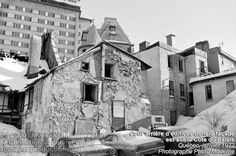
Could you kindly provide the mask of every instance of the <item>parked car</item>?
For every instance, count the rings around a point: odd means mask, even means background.
[[[164,149],[164,143],[162,139],[157,138],[144,135],[142,132],[127,130],[126,131],[122,131],[116,132],[109,134],[103,138],[102,143],[104,144],[112,147],[115,148],[116,152],[118,156],[137,156],[151,154],[156,152],[160,149]]]
[[[187,153],[179,153],[179,155],[193,155],[198,154],[195,152],[194,154],[194,149],[199,149],[201,148],[203,144],[205,144],[209,142],[207,136],[193,135],[193,133],[187,128],[186,128],[179,126],[168,126],[164,127],[159,127],[152,131],[151,136],[155,137],[160,138],[164,141],[165,146],[165,150],[178,150],[179,152],[183,151]],[[188,149],[188,153],[187,151]]]
[[[48,150],[49,152],[47,156],[115,156],[115,149],[109,146],[103,145],[99,139],[90,138],[72,137],[65,137],[59,139],[54,147],[50,147]]]

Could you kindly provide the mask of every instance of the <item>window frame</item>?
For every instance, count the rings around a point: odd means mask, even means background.
[[[179,59],[179,71],[182,72],[183,72],[183,59]]]
[[[207,84],[209,85],[205,85],[205,91],[206,101],[212,101],[213,99],[212,88],[211,84]],[[209,97],[209,93],[211,95],[211,97]],[[208,93],[209,90],[211,92]]]
[[[185,88],[184,84],[180,83],[180,98],[185,98]]]
[[[173,67],[171,60],[171,55],[167,55],[168,66],[171,70]]]
[[[173,96],[174,98],[174,82],[170,80],[169,83],[169,96]]]
[[[30,87],[32,88],[29,88],[28,93],[28,108],[27,109],[29,110],[33,108],[33,104],[34,98],[33,99],[34,95],[34,87]]]
[[[115,77],[115,64],[113,63],[105,63],[104,76],[105,78],[114,79]],[[107,69],[106,66],[109,66],[110,72],[109,71],[110,75],[111,76],[108,76],[106,75],[107,71],[106,73]]]
[[[99,89],[99,88],[98,84],[89,83],[85,83],[84,81],[83,86],[83,95],[82,102],[86,103],[90,103],[94,104],[98,103],[99,99],[98,101]],[[86,97],[86,86],[88,86],[89,85],[95,87],[96,91],[95,89],[94,101],[87,100]]]

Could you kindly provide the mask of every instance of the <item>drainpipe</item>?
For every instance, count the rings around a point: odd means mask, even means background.
[[[189,57],[187,56],[185,57],[184,58],[184,69],[185,77],[185,81],[186,95],[186,105],[187,103],[186,110],[186,115],[188,115],[189,99],[188,96],[188,84],[187,80],[186,67],[186,59]]]

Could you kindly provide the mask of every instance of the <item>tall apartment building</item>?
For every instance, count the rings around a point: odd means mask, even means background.
[[[57,51],[60,57],[66,60],[77,56],[77,50],[80,43],[81,33],[81,28],[85,27],[91,23],[91,20],[82,17],[82,22],[80,21],[81,17],[81,11],[79,6],[50,0],[0,0],[0,49],[1,49],[7,52],[17,53],[23,55],[28,55],[29,49],[30,35],[35,35],[40,36],[46,32],[54,31],[56,35],[56,43]]]

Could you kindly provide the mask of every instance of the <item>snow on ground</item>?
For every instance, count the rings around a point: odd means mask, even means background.
[[[14,126],[2,123],[0,123],[0,156],[46,156],[46,154],[41,153],[36,151],[36,150],[30,143],[28,139],[24,138],[23,132],[22,132],[15,127]],[[26,150],[27,151],[22,151],[22,150]]]
[[[232,93],[227,96],[219,102],[213,106],[203,111],[198,114],[191,120],[182,126],[188,128],[192,131],[196,133],[203,132],[209,132],[210,135],[212,139],[210,142],[215,145],[219,146],[221,143],[221,145],[225,145],[228,143],[234,143],[231,145],[236,145],[236,91],[233,91]],[[224,155],[229,155],[227,154],[214,154],[214,156],[219,155],[223,156]],[[225,149],[224,147],[220,147],[221,149]],[[207,155],[211,155],[213,154],[209,154]]]
[[[184,125],[184,124],[192,119],[193,119],[193,117],[180,115],[179,114],[178,119],[175,126],[180,126]]]

